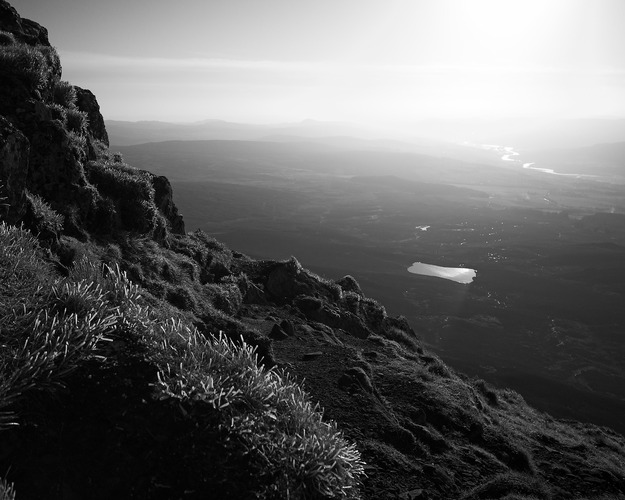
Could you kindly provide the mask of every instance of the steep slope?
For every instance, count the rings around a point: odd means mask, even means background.
[[[95,96],[61,80],[61,65],[43,27],[23,19],[6,2],[0,0],[0,195],[9,200],[0,237],[0,299],[0,471],[23,498],[338,498],[399,499],[504,498],[512,499],[625,498],[625,438],[605,428],[556,420],[529,407],[518,394],[457,374],[425,349],[405,319],[389,317],[383,306],[368,298],[353,277],[330,281],[303,269],[295,258],[282,262],[252,260],[200,232],[186,235],[167,180],[133,168],[107,149],[107,138]],[[300,384],[325,410],[324,422],[300,389]],[[241,343],[241,339],[257,348],[258,360]],[[37,239],[16,227],[21,222]],[[366,463],[362,476],[360,454]]]

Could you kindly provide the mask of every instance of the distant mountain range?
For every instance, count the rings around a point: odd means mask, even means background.
[[[190,123],[172,123],[156,121],[106,121],[107,129],[111,131],[111,144],[122,146],[151,142],[158,142],[170,140],[282,140],[281,138],[295,137],[308,139],[332,136],[346,136],[364,139],[377,139],[383,135],[374,129],[353,124],[338,122],[323,122],[312,120],[305,120],[300,122],[273,124],[251,124],[230,122],[219,120],[207,120]]]
[[[502,120],[421,120],[389,128],[381,125],[371,126],[345,122],[329,122],[313,120],[304,120],[299,122],[270,124],[251,124],[230,122],[221,120],[207,120],[190,123],[173,123],[157,121],[105,121],[112,146],[123,146],[169,140],[256,140],[289,141],[295,138],[318,141],[340,138],[343,143],[348,136],[351,140],[374,141],[366,146],[418,149],[424,153],[423,149],[440,150],[441,143],[456,144],[467,142],[505,145],[527,150],[586,147],[598,144],[625,141],[625,119],[599,119],[553,120],[519,118]]]

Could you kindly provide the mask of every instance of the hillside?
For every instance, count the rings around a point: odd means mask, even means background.
[[[136,169],[108,149],[108,137],[95,95],[62,80],[61,64],[44,27],[23,18],[4,0],[0,0],[0,181],[3,209],[0,237],[0,499],[218,498],[511,499],[625,499],[625,438],[608,428],[555,419],[528,406],[519,394],[455,372],[426,349],[404,317],[392,317],[350,276],[330,281],[303,268],[295,257],[282,261],[254,260],[199,231],[187,234],[167,178]]]

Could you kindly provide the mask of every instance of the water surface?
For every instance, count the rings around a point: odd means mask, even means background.
[[[476,270],[462,267],[456,268],[445,267],[418,262],[414,262],[408,269],[410,273],[428,276],[432,276],[450,280],[460,283],[465,284],[471,283],[477,274]]]

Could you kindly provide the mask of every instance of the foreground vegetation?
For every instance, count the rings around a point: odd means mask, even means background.
[[[260,498],[357,498],[359,481],[363,474],[363,465],[356,447],[346,442],[333,423],[324,421],[319,409],[286,373],[259,366],[255,350],[242,340],[236,343],[221,335],[206,337],[180,318],[164,318],[144,303],[139,289],[116,267],[101,267],[85,259],[77,262],[66,277],[58,277],[41,257],[37,242],[29,232],[3,223],[0,227],[0,267],[2,307],[0,325],[2,348],[0,362],[2,381],[0,388],[1,430],[20,424],[19,402],[34,393],[58,391],[70,373],[88,361],[104,363],[110,354],[105,345],[119,339],[136,341],[135,347],[154,368],[157,380],[153,396],[157,401],[176,400],[182,413],[198,425],[210,424],[220,430],[221,437],[233,454],[249,455],[263,477],[261,489],[256,492]]]

